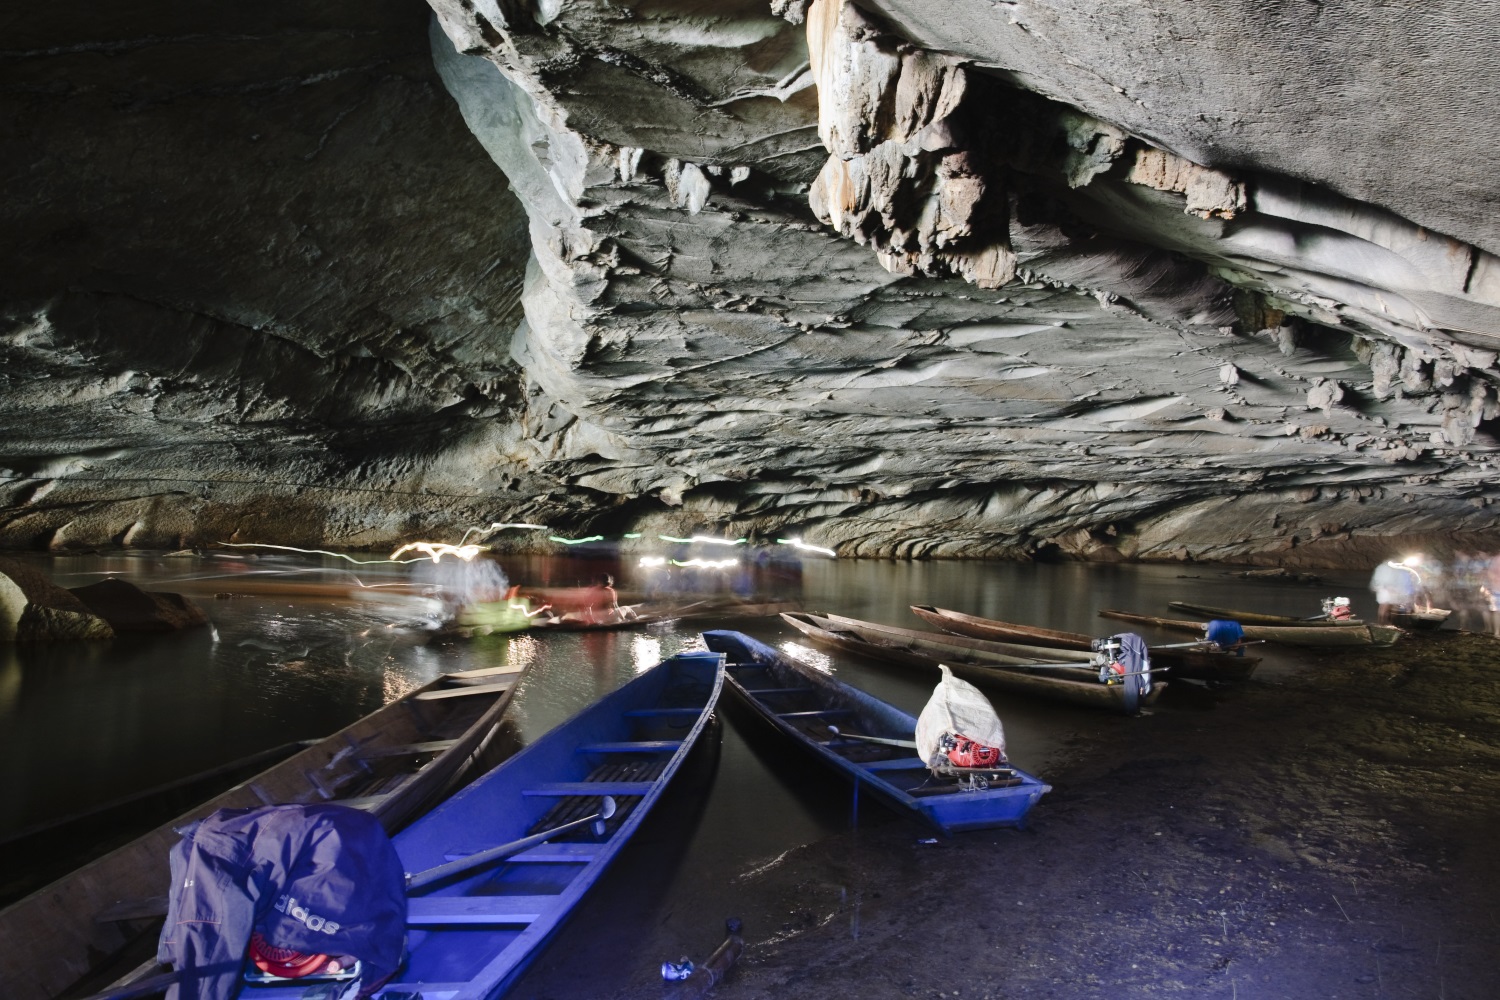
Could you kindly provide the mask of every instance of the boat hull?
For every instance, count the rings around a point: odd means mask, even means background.
[[[491,1000],[506,992],[642,823],[709,724],[723,684],[723,657],[710,652],[673,656],[579,713],[412,823],[392,840],[407,872],[420,872],[599,813],[605,794],[620,804],[601,837],[587,825],[489,864],[413,892],[408,902],[408,962],[382,993],[413,992],[429,1000]],[[246,986],[241,1000],[298,1000],[302,988],[278,986]]]
[[[951,784],[933,784],[930,772],[911,750],[838,738],[816,732],[824,720],[837,720],[844,731],[897,740],[912,740],[916,718],[870,695],[780,653],[765,644],[737,632],[711,631],[703,633],[708,648],[728,655],[726,684],[735,698],[786,739],[817,758],[825,766],[869,790],[899,812],[914,815],[947,833],[998,827],[1024,827],[1029,811],[1050,787],[1032,775],[1010,767],[1014,775],[981,790],[964,791]]]
[[[1359,619],[1301,618],[1290,616],[1260,613],[1172,600],[1167,605],[1175,610],[1206,616],[1213,619],[1232,620],[1244,625],[1261,625],[1291,627],[1357,627],[1367,623]]]
[[[1242,625],[1244,638],[1249,641],[1267,641],[1287,645],[1313,647],[1389,646],[1395,643],[1401,634],[1399,629],[1388,626],[1368,625],[1327,627],[1291,627],[1256,625]],[[1171,630],[1203,635],[1204,623],[1147,616],[1111,610],[1099,611],[1099,616],[1139,624],[1147,624]]]
[[[7,1000],[49,1000],[91,975],[114,956],[131,947],[165,915],[169,852],[181,837],[175,830],[222,808],[255,808],[271,803],[333,801],[368,809],[391,831],[462,781],[474,760],[502,752],[493,743],[499,722],[522,671],[490,670],[482,676],[442,677],[219,795],[0,911],[0,991]]]
[[[913,613],[935,627],[954,634],[995,641],[1033,644],[1038,646],[1077,651],[1091,650],[1094,638],[1088,635],[991,620],[931,606],[910,606]],[[1231,653],[1150,647],[1152,665],[1169,667],[1171,677],[1208,681],[1239,681],[1249,679],[1260,662],[1260,657],[1236,655]]]

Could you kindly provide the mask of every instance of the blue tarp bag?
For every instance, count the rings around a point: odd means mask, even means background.
[[[402,961],[407,918],[404,869],[379,821],[366,812],[343,806],[319,804],[220,810],[181,832],[184,838],[172,849],[169,912],[158,947],[158,961],[174,966],[182,978],[168,991],[168,1000],[229,1000],[237,993],[252,935],[274,948],[307,956],[350,956],[361,962],[361,993],[392,976]]]
[[[1237,621],[1216,619],[1208,622],[1205,627],[1206,639],[1216,644],[1223,650],[1235,649],[1237,655],[1244,656],[1243,646],[1244,635],[1242,626]]]

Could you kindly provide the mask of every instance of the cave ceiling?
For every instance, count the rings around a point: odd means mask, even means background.
[[[38,13],[0,51],[5,246],[0,247],[0,544],[14,546],[178,545],[230,540],[371,547],[516,519],[569,531],[797,532],[846,554],[1219,559],[1290,563],[1370,561],[1411,537],[1476,547],[1493,542],[1500,347],[1499,80],[1486,70],[1500,33],[1480,2],[1413,11],[1386,6],[1169,0],[1154,5],[971,0],[641,0],[437,0],[223,10],[166,4],[86,18]]]

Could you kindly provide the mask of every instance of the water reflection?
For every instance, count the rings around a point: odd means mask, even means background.
[[[184,591],[206,610],[213,628],[143,641],[0,648],[0,790],[0,837],[290,741],[324,736],[445,672],[503,666],[530,668],[512,707],[510,723],[524,742],[536,737],[667,655],[701,646],[700,629],[738,628],[915,715],[930,695],[935,676],[831,655],[810,646],[776,617],[703,619],[657,623],[638,630],[501,634],[449,645],[426,644],[452,602],[431,589],[448,585],[433,579],[412,579],[407,567],[312,565],[285,557],[255,559],[239,555],[198,559],[111,555],[29,559],[65,587],[117,574],[150,589]],[[1316,587],[1239,580],[1214,567],[792,561],[781,551],[745,552],[743,579],[691,566],[641,570],[602,550],[563,558],[518,558],[497,560],[496,571],[534,592],[571,587],[607,572],[617,574],[624,601],[644,600],[652,587],[672,601],[742,590],[760,599],[800,598],[801,607],[918,628],[908,606],[929,603],[984,616],[1097,634],[1115,630],[1094,616],[1101,607],[1164,614],[1166,600],[1185,598],[1271,612],[1299,612],[1331,593],[1351,593],[1361,616],[1374,612],[1362,574]],[[747,744],[727,726],[722,756],[693,848],[660,863],[683,864],[723,889],[734,874],[848,821],[847,789],[795,760],[775,762],[775,750]],[[995,696],[1013,760],[1042,774],[1074,735],[1095,726],[1151,724],[1012,697]],[[1299,667],[1298,653],[1267,650],[1258,681]],[[1167,698],[1154,711],[1203,711],[1201,700]],[[673,556],[689,560],[702,548],[685,544]]]

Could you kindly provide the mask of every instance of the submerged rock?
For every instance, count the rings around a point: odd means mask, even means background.
[[[112,578],[82,587],[71,588],[71,592],[81,600],[93,614],[103,619],[118,633],[150,633],[175,631],[208,624],[208,619],[200,608],[181,594],[166,592],[147,592],[124,580]]]

